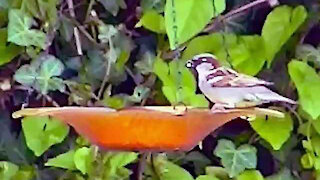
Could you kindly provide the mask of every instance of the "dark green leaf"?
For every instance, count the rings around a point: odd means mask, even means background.
[[[49,90],[50,91],[58,90],[63,93],[65,89],[65,85],[62,79],[55,77],[61,75],[64,69],[64,66],[61,61],[55,58],[54,56],[50,55],[42,55],[35,61],[30,65],[24,65],[19,68],[16,72],[14,76],[15,80],[23,85],[32,87],[39,91],[43,94],[47,94]]]
[[[127,6],[124,0],[98,0],[104,7],[107,10],[114,16],[116,16],[120,8],[122,9],[126,9],[127,7]]]
[[[3,28],[4,29],[0,29],[0,65],[1,65],[5,64],[9,62],[20,53],[21,53],[23,49],[20,47],[13,44],[6,45],[7,43],[7,29]]]
[[[274,175],[270,176],[269,176],[266,178],[264,179],[269,180],[295,180],[295,179],[291,174],[290,170],[285,168],[283,169]]]
[[[302,44],[304,45],[298,45],[296,49],[296,54],[297,58],[306,60],[307,61],[312,62],[318,67],[320,67],[320,45],[317,49],[311,45],[307,44]]]
[[[214,152],[215,155],[221,158],[221,162],[223,166],[227,169],[228,172],[230,177],[234,177],[241,173],[242,172],[247,168],[248,169],[256,168],[257,163],[256,148],[247,144],[239,146],[241,147],[236,148],[233,142],[229,140],[222,139],[218,141],[218,144]]]
[[[140,61],[137,61],[134,65],[137,69],[140,72],[144,75],[146,75],[152,72],[153,72],[153,65],[156,59],[156,58],[151,52],[147,52],[143,54]]]
[[[160,13],[164,11],[165,1],[166,0],[152,0],[154,1],[146,0],[141,0],[141,2],[140,3],[143,10],[145,12],[149,10],[153,9]]]
[[[45,49],[47,45],[46,42],[46,34],[40,30],[30,29],[32,25],[33,21],[33,19],[22,11],[17,9],[13,9],[9,11],[9,15],[8,34],[8,41],[16,44],[22,46],[31,46],[31,45],[35,46],[40,47],[43,49]]]
[[[65,17],[66,16],[61,16],[60,21],[61,21],[61,25],[59,30],[61,34],[61,35],[65,40],[69,42],[72,38],[74,33],[74,26],[69,18]]]

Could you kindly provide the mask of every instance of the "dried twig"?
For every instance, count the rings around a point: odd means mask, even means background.
[[[140,154],[142,155],[141,156],[139,160],[137,172],[137,180],[142,180],[143,178],[143,174],[146,164],[146,159],[149,154],[150,153],[145,152]]]
[[[214,19],[212,24],[209,25],[202,31],[208,33],[214,31],[220,22],[224,21],[227,19],[232,17],[237,14],[242,12],[259,5],[265,3],[267,3],[272,7],[278,4],[278,1],[276,0],[258,0],[254,1],[231,11],[224,15],[222,15]]]
[[[79,35],[79,31],[77,27],[74,27],[74,35],[76,43],[76,44],[78,55],[83,55],[81,44],[80,36]],[[71,17],[76,18],[73,4],[73,0],[67,0],[68,8],[69,8],[69,12],[71,16]]]

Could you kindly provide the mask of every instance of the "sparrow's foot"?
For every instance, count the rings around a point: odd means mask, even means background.
[[[228,111],[226,110],[224,105],[222,104],[216,103],[212,106],[211,111],[213,113],[223,113]]]

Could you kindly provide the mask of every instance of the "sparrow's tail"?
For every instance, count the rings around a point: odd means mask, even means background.
[[[266,88],[266,91],[264,92],[259,92],[255,93],[255,96],[264,101],[271,102],[284,102],[290,104],[297,104],[297,102],[295,101],[280,95]]]

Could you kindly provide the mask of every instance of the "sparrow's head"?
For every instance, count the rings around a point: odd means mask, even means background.
[[[191,69],[194,70],[196,70],[199,74],[199,72],[208,71],[219,67],[219,64],[216,57],[214,55],[207,53],[203,53],[205,54],[200,54],[193,57],[192,59],[187,61],[186,63],[186,67]]]

